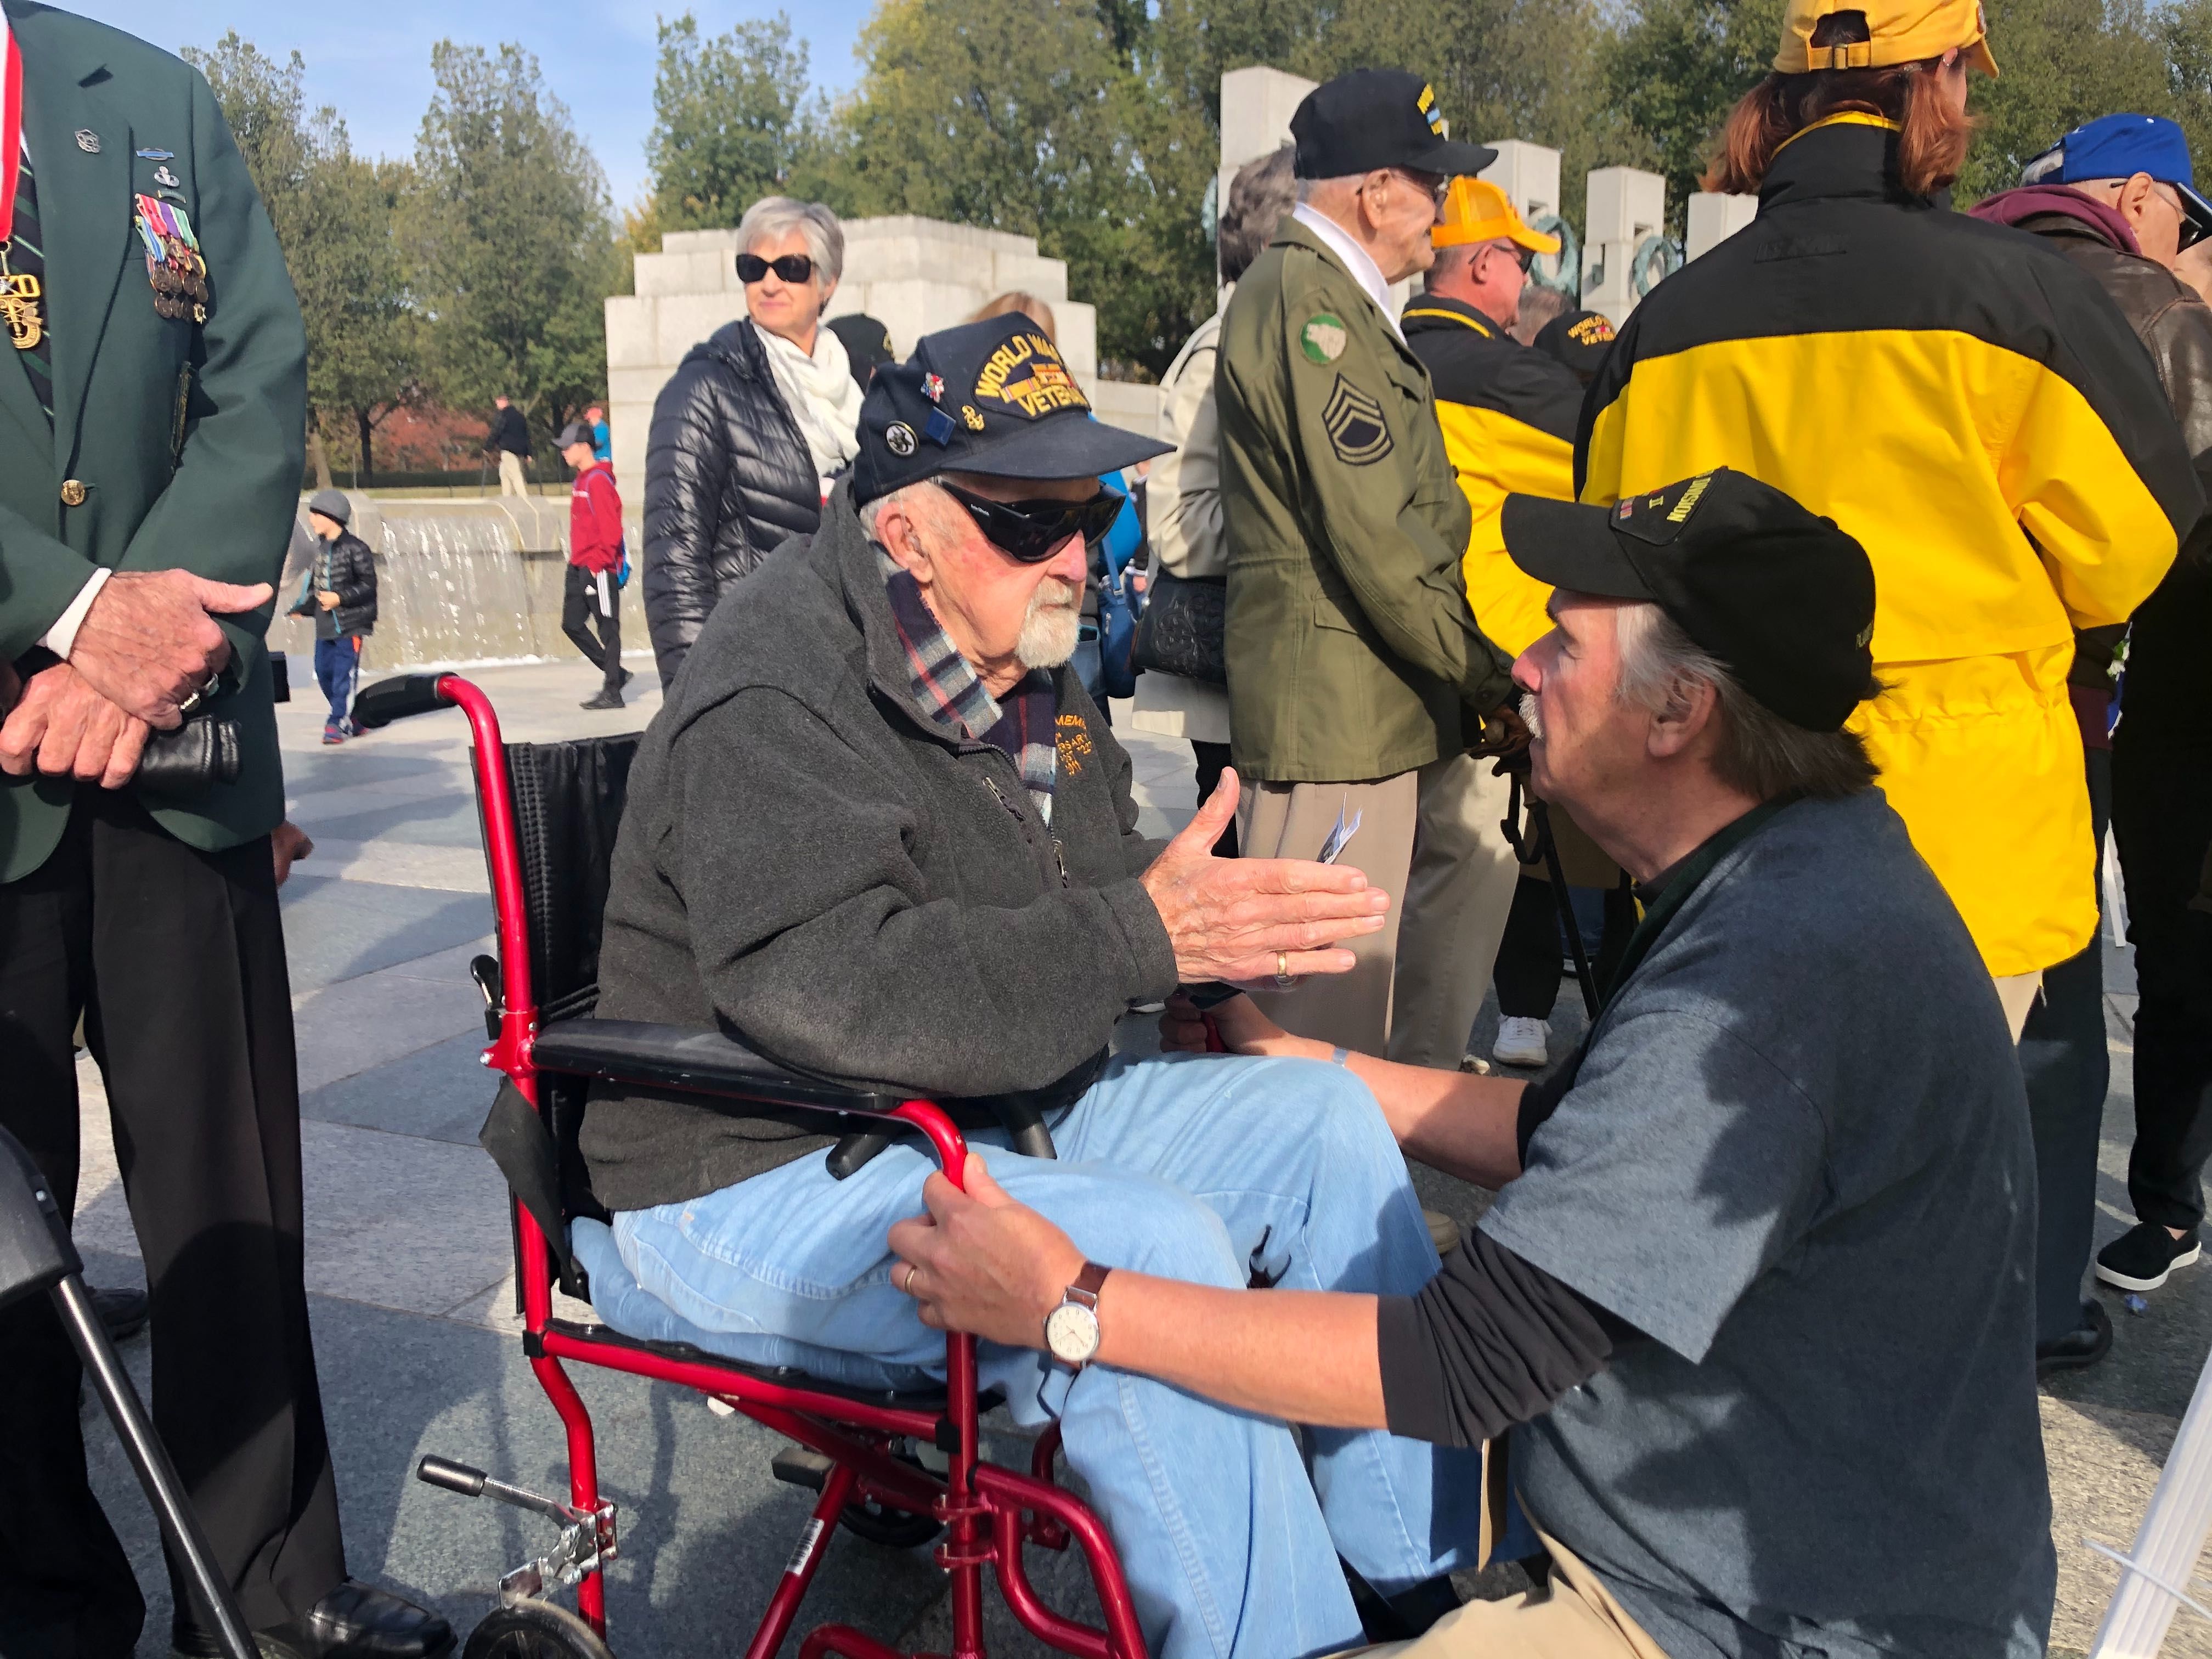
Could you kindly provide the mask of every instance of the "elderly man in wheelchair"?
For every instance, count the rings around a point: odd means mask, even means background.
[[[1060,1421],[1066,1453],[1109,1525],[1152,1652],[1279,1659],[1354,1645],[1363,1632],[1339,1555],[1382,1596],[1420,1604],[1473,1547],[1479,1523],[1475,1455],[1361,1431],[1291,1429],[1136,1375],[1093,1367],[1095,1274],[1118,1267],[1206,1285],[1412,1294],[1439,1268],[1402,1157],[1369,1089],[1340,1063],[1283,1059],[1107,1058],[1109,1035],[1125,1011],[1188,983],[1345,970],[1344,939],[1379,927],[1389,900],[1356,872],[1297,860],[1216,860],[1209,851],[1237,799],[1232,779],[1165,848],[1135,835],[1130,763],[1071,670],[1088,548],[1121,504],[1098,478],[1164,447],[1094,421],[1048,338],[1018,315],[927,337],[909,363],[879,370],[862,416],[862,454],[810,544],[788,545],[718,609],[637,754],[613,861],[600,957],[599,1017],[724,1030],[793,1073],[939,1100],[984,1152],[1000,1183],[1075,1238],[1091,1264],[1067,1289],[1048,1353],[987,1344],[981,1371],[1023,1422]],[[580,1220],[573,1232],[601,1315],[618,1328],[853,1385],[917,1387],[944,1364],[945,1346],[894,1279],[890,1228],[918,1211],[933,1160],[921,1141],[818,1133],[818,1121],[732,1114],[666,1091],[594,1082],[580,1143],[611,1227]]]

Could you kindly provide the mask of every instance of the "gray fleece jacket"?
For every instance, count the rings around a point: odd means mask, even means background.
[[[836,488],[816,537],[789,542],[724,596],[639,749],[615,852],[600,959],[599,1017],[719,1028],[787,1068],[818,1078],[985,1106],[994,1096],[1026,1094],[1046,1111],[1073,1100],[1097,1075],[1113,1024],[1132,1002],[1164,997],[1177,980],[1170,939],[1138,877],[1160,848],[1136,834],[1130,762],[1069,669],[1058,670],[1057,774],[1048,826],[1003,750],[952,735],[917,703],[876,558],[846,482]],[[599,1199],[615,1211],[682,1201],[731,1185],[833,1144],[797,1121],[739,1116],[617,1085],[594,1086],[580,1139]]]

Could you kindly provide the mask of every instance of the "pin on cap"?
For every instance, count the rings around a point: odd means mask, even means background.
[[[1012,312],[925,336],[908,362],[879,368],[863,404],[852,495],[859,503],[875,500],[897,489],[951,471],[1023,479],[1095,477],[1167,452],[1173,447],[1100,422],[1054,343],[1025,315]]]

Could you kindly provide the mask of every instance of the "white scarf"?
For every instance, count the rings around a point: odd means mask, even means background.
[[[848,465],[857,453],[857,429],[864,395],[851,374],[848,352],[838,336],[825,326],[819,326],[811,357],[788,339],[755,325],[785,401],[807,445],[818,474],[826,478]]]

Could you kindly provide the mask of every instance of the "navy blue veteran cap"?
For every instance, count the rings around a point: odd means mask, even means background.
[[[908,362],[878,368],[862,406],[854,499],[863,503],[945,472],[961,471],[1020,479],[1072,478],[1108,473],[1169,452],[1174,447],[1099,422],[1052,341],[1026,315],[1011,313],[926,335]]]
[[[1859,543],[1827,518],[1814,514],[1787,495],[1741,471],[1723,468],[1600,507],[1515,493],[1505,500],[1501,524],[1507,552],[1527,574],[1565,590],[1595,596],[1657,603],[1692,641],[1726,666],[1751,696],[1790,724],[1820,732],[1838,730],[1870,690],[1875,587],[1871,565]]]
[[[1298,105],[1289,123],[1295,144],[1293,170],[1296,178],[1309,179],[1343,177],[1395,167],[1443,176],[1474,175],[1497,160],[1494,149],[1452,139],[1431,85],[1415,74],[1400,70],[1359,70],[1336,77],[1313,89]]]

